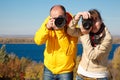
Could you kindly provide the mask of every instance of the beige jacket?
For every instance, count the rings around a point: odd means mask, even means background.
[[[102,38],[101,42],[102,43],[95,46],[97,47],[92,47],[90,41],[89,34],[84,35],[80,36],[81,34],[80,29],[78,28],[69,27],[67,31],[70,35],[75,36],[79,36],[79,38],[81,41],[83,48],[82,58],[79,64],[82,68],[83,66],[83,69],[89,72],[100,72],[107,71],[108,57],[109,54],[111,50],[112,46],[112,37],[110,33],[106,27],[105,26],[105,30],[104,32],[105,36]]]

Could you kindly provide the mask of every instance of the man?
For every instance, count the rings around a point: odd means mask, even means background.
[[[46,47],[44,53],[44,80],[73,80],[73,69],[75,65],[75,59],[76,53],[77,47],[76,49],[77,41],[77,37],[72,37],[67,34],[67,27],[69,23],[72,18],[70,14],[66,12],[64,6],[60,5],[54,5],[50,10],[50,16],[46,19],[45,20],[38,31],[37,31],[35,35],[34,40],[37,45],[46,44]]]

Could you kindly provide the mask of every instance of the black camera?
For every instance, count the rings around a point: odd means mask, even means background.
[[[67,22],[65,18],[66,17],[60,16],[56,18],[55,21],[55,25],[59,28],[63,27],[66,23]]]
[[[93,25],[93,19],[91,18],[87,19],[83,19],[82,17],[82,24],[84,29],[89,30]]]

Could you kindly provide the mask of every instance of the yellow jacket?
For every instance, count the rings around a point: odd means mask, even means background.
[[[49,18],[49,17],[45,19],[45,20],[38,31],[36,33],[34,37],[34,40],[37,45],[46,44],[45,50],[44,53],[44,63],[47,68],[51,71],[52,71],[53,74],[59,74],[73,71],[73,69],[75,65],[75,59],[76,55],[77,47],[78,38],[77,37],[73,37],[68,35],[65,29],[57,30],[48,30],[46,27],[46,23],[48,22]]]

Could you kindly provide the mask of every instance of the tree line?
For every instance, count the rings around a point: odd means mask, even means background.
[[[24,38],[18,37],[20,38],[11,38],[13,37],[9,38],[0,37],[0,44],[7,44],[12,43],[10,44],[15,43],[13,44],[18,43],[16,44],[22,43],[33,44],[34,43],[34,39],[29,37],[27,39],[26,37]],[[120,44],[120,37],[113,37],[113,44]],[[81,43],[79,40],[78,43]]]

